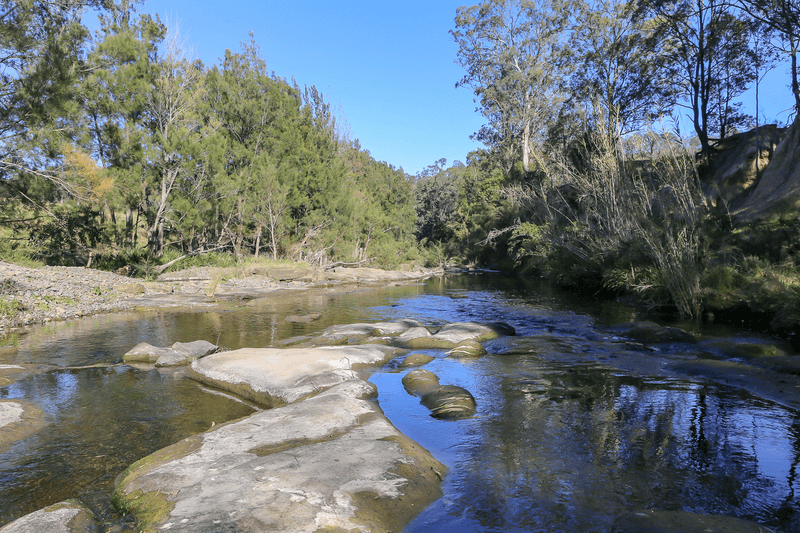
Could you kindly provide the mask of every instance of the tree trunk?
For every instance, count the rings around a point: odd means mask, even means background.
[[[797,60],[798,49],[793,44],[791,52],[791,84],[792,90],[795,100],[795,112],[800,114],[800,84],[798,83]]]

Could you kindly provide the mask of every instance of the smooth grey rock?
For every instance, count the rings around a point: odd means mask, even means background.
[[[181,366],[190,364],[195,358],[185,352],[169,348],[167,348],[158,358],[155,363],[155,367]]]
[[[376,335],[386,335],[393,336],[400,335],[413,328],[423,327],[421,323],[415,320],[406,319],[398,321],[371,323],[359,323],[329,326],[322,334],[323,337],[330,337],[335,338],[343,336],[346,337],[352,337]]]
[[[405,357],[399,365],[400,368],[406,368],[416,366],[421,366],[430,362],[435,359],[434,357],[426,354],[418,353],[412,353]]]
[[[91,533],[99,530],[99,524],[91,511],[79,502],[72,500],[58,503],[24,516],[0,528],[0,533]]]
[[[453,419],[467,418],[475,414],[477,408],[475,400],[471,393],[462,387],[451,385],[440,385],[438,376],[425,369],[416,369],[403,376],[402,383],[408,392],[421,397],[421,403],[431,410],[431,416],[436,418]]]
[[[459,344],[465,341],[472,340],[479,342],[495,338],[502,335],[508,335],[508,333],[501,333],[501,331],[510,331],[513,335],[513,327],[505,325],[510,329],[502,328],[498,326],[499,323],[484,324],[473,322],[457,323],[446,324],[441,327],[434,337],[449,341],[455,344]]]
[[[419,326],[408,329],[397,337],[398,342],[405,343],[414,339],[431,337],[432,335],[428,329],[422,326]]]
[[[398,353],[399,349],[380,345],[299,348],[248,348],[212,354],[192,362],[190,374],[193,378],[213,386],[236,393],[264,406],[272,407],[294,402],[305,397],[316,394],[334,385],[356,377],[358,369],[384,364]]]
[[[177,342],[172,345],[173,349],[187,354],[194,358],[203,357],[218,350],[218,346],[207,341],[203,340],[197,340],[187,343]]]
[[[440,483],[446,469],[425,450],[403,435],[388,421],[372,398],[376,393],[374,385],[354,378],[311,398],[283,407],[258,412],[246,418],[180,442],[132,465],[123,476],[115,492],[116,503],[139,518],[141,529],[148,531],[174,531],[309,532],[322,530],[341,531],[400,531],[418,513],[441,494]]]
[[[123,362],[135,362],[154,363],[170,349],[166,348],[153,346],[145,342],[141,342],[123,355]]]

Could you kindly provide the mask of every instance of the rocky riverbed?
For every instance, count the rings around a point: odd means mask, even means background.
[[[150,307],[214,305],[220,301],[262,296],[274,291],[286,289],[301,289],[320,285],[401,281],[420,279],[443,273],[438,270],[387,271],[369,268],[339,268],[327,270],[304,268],[194,268],[162,275],[153,281],[145,281],[110,272],[78,267],[64,267],[46,266],[39,268],[29,268],[0,261],[0,337],[28,326],[58,320],[66,320],[99,313],[122,311],[143,307]]]

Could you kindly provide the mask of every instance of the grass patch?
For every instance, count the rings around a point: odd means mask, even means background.
[[[24,307],[22,303],[16,300],[4,297],[0,297],[0,316],[5,316],[12,317],[17,315],[23,311]]]

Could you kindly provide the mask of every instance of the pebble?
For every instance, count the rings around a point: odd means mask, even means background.
[[[131,283],[131,278],[104,271],[75,267],[46,266],[39,268],[29,268],[0,261],[0,299],[14,303],[22,308],[12,316],[0,314],[0,335],[8,334],[16,327],[112,311],[117,311],[127,308],[126,300],[140,295],[128,294],[117,291],[113,287]],[[145,289],[145,294],[156,291]]]

